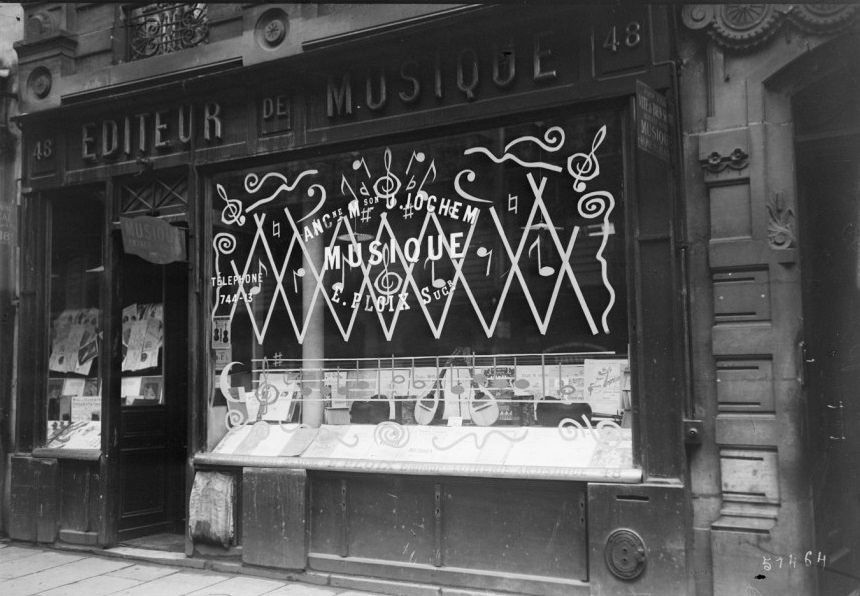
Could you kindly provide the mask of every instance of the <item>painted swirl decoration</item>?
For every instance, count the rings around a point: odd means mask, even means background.
[[[213,247],[218,254],[225,255],[230,254],[235,250],[237,243],[236,239],[234,235],[226,232],[217,233],[213,240]]]
[[[385,421],[376,425],[374,432],[374,440],[379,445],[397,448],[402,448],[409,442],[409,431],[407,427],[392,421]]]

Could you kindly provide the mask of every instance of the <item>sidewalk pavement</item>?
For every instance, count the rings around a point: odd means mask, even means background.
[[[211,596],[381,596],[367,592],[243,575],[236,575],[206,570],[139,562],[125,558],[98,556],[90,552],[60,551],[28,544],[0,542],[0,595],[5,596],[178,596],[182,595]]]

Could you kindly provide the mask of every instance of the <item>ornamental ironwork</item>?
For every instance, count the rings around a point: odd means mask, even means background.
[[[137,60],[157,55],[171,53],[196,46],[208,40],[208,12],[206,3],[153,3],[129,9],[126,15],[129,60]]]

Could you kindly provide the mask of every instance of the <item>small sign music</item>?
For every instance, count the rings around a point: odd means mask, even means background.
[[[0,246],[4,245],[11,246],[14,244],[15,218],[16,214],[14,205],[4,203],[0,203]]]
[[[636,119],[637,145],[642,150],[648,152],[662,160],[669,162],[669,126],[670,118],[665,97],[641,81],[636,81]]]
[[[120,217],[122,239],[125,252],[129,254],[134,254],[150,262],[157,264],[166,264],[178,261],[187,261],[187,256],[184,230],[155,217],[145,216],[139,216],[134,218]]]

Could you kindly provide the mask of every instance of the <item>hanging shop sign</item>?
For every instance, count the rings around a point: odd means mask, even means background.
[[[669,114],[665,97],[641,81],[636,81],[636,119],[637,145],[640,149],[653,155],[664,161],[669,162]]]
[[[187,261],[184,230],[173,226],[166,222],[157,218],[148,216],[140,216],[135,218],[120,218],[122,239],[125,253],[137,255],[150,262],[157,264],[166,264],[179,261]]]
[[[0,246],[12,246],[14,242],[14,228],[15,209],[14,205],[0,203]]]

